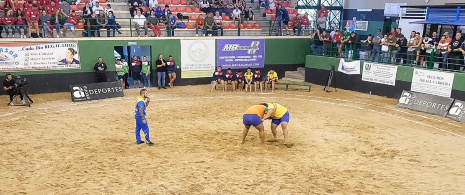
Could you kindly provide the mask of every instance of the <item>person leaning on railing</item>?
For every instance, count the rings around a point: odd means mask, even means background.
[[[313,44],[311,46],[311,50],[312,50],[314,55],[321,55],[321,53],[323,42],[320,37],[321,36],[320,31],[320,29],[317,29],[314,33],[310,35],[310,38],[313,39]]]
[[[365,49],[365,60],[367,61],[371,61],[373,57],[372,56],[372,52],[374,44],[373,41],[372,37],[374,37],[370,34],[369,33],[367,40],[363,41],[366,44]]]
[[[370,60],[374,61],[375,62],[380,62],[381,50],[381,40],[383,39],[383,35],[381,33],[381,29],[377,29],[377,35],[373,37],[373,49],[371,54],[372,58]]]
[[[465,50],[465,46],[463,46],[464,39],[463,41],[462,36],[462,34],[458,32],[455,37],[452,41],[450,45],[449,46],[449,50],[448,48],[450,61],[449,68],[452,70],[460,70],[460,68],[463,63],[463,55]]]
[[[442,36],[438,44],[439,55],[440,59],[440,63],[439,68],[445,69],[449,69],[448,68],[447,60],[449,51],[448,52],[449,46],[449,42],[447,42],[447,38],[446,36]]]
[[[404,36],[405,35],[400,35],[399,38],[399,40],[397,40],[396,45],[395,45],[397,49],[396,59],[396,63],[401,64],[399,63],[406,64],[407,60],[406,58],[407,48],[407,41]]]

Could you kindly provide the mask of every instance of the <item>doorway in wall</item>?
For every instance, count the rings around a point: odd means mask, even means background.
[[[146,87],[152,87],[153,78],[153,74],[150,74],[147,77],[147,84],[144,84],[145,78],[138,70],[142,70],[144,56],[151,65],[152,63],[151,46],[114,46],[115,55],[115,59],[125,59],[125,61],[128,65],[128,73],[129,74],[125,75],[126,81],[126,86],[131,88]],[[151,73],[153,68],[152,66],[148,67],[148,71]],[[141,63],[136,62],[135,58],[139,60]]]
[[[383,35],[387,34],[391,32],[391,28],[395,26],[392,26],[392,19],[390,18],[385,18],[384,20],[382,34],[383,32]]]

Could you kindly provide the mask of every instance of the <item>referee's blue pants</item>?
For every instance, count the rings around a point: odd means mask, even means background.
[[[141,129],[143,131],[145,135],[145,139],[147,142],[151,142],[149,132],[148,121],[146,121],[146,124],[143,124],[142,119],[141,117],[137,117],[137,116],[135,117],[136,123],[135,133],[136,139],[136,143],[140,143],[141,141],[140,133]]]

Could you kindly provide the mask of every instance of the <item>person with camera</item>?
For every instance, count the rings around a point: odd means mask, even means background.
[[[18,92],[18,86],[13,78],[11,74],[7,74],[7,76],[6,80],[3,81],[3,89],[10,97],[10,101],[9,105],[12,106],[14,105],[13,101],[13,97],[18,94],[20,95],[22,105],[23,104],[25,104],[25,102],[21,93]]]

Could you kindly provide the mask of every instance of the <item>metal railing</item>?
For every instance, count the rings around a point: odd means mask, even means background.
[[[465,57],[461,50],[456,49],[455,51],[441,50],[434,47],[430,48],[421,47],[397,47],[391,46],[386,50],[382,51],[380,46],[376,46],[371,49],[366,48],[367,44],[363,42],[359,42],[348,44],[337,44],[335,43],[316,45],[314,41],[310,49],[311,50],[310,55],[318,55],[328,57],[342,58],[352,60],[358,60],[381,63],[415,67],[430,69],[437,69],[451,71],[465,71]]]

